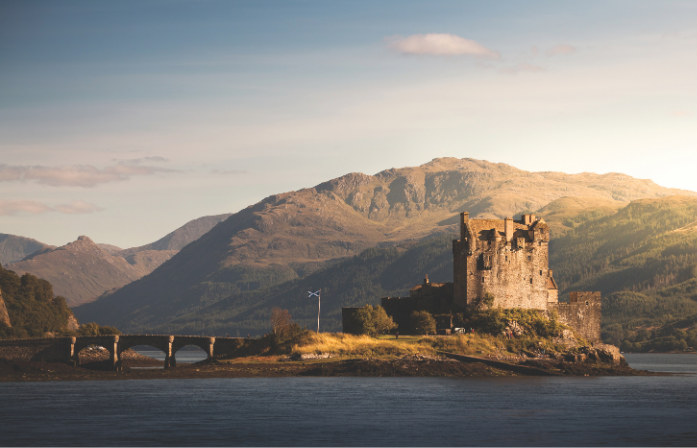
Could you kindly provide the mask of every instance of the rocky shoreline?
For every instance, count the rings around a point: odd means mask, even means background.
[[[372,377],[479,377],[560,376],[643,376],[660,374],[632,369],[624,363],[615,365],[601,362],[546,359],[530,359],[519,364],[483,358],[454,359],[463,355],[443,354],[439,356],[406,356],[394,359],[369,358],[357,359],[320,359],[295,361],[281,358],[271,359],[259,358],[224,360],[213,359],[169,369],[137,369],[144,366],[157,367],[163,364],[159,361],[136,354],[137,356],[125,358],[123,372],[110,371],[104,361],[88,362],[76,368],[64,363],[34,362],[29,361],[0,359],[0,382],[53,381],[157,379],[247,378],[268,377],[333,376]]]

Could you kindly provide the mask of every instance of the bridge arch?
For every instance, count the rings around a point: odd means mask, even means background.
[[[129,349],[139,345],[148,346],[161,350],[165,354],[164,368],[174,367],[172,360],[173,356],[172,346],[173,336],[169,336],[131,335],[126,336],[122,336],[119,342],[119,367],[121,367],[121,353]]]
[[[114,366],[118,366],[118,348],[119,336],[84,336],[82,337],[72,338],[71,341],[70,358],[74,360],[75,364],[80,364],[80,359],[79,354],[82,350],[92,346],[98,346],[102,347],[109,352],[109,359]]]

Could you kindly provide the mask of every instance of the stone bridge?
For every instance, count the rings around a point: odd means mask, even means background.
[[[0,341],[0,357],[38,361],[73,361],[77,366],[80,362],[79,352],[90,346],[102,346],[110,353],[109,359],[116,371],[121,369],[121,353],[130,348],[141,345],[154,347],[165,353],[164,368],[176,367],[176,354],[178,350],[186,346],[197,346],[204,350],[209,358],[226,354],[239,348],[252,339],[242,338],[191,336],[167,335],[144,335],[85,336],[60,338],[36,339],[17,339]]]

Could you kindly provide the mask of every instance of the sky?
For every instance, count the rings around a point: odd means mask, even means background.
[[[196,217],[236,212],[272,194],[306,188],[350,172],[374,174],[387,168],[422,165],[437,157],[473,158],[508,164],[528,171],[621,172],[666,186],[697,191],[697,27],[697,1],[613,1],[579,2],[539,1],[216,1],[212,0],[146,1],[4,1],[0,3],[0,233],[20,235],[58,246],[83,236],[125,248],[150,243]]]

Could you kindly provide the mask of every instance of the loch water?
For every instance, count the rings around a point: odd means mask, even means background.
[[[425,446],[618,446],[697,445],[697,355],[626,355],[631,366],[648,370],[680,372],[671,376],[639,377],[427,378],[284,378],[156,380],[0,383],[0,446]]]

